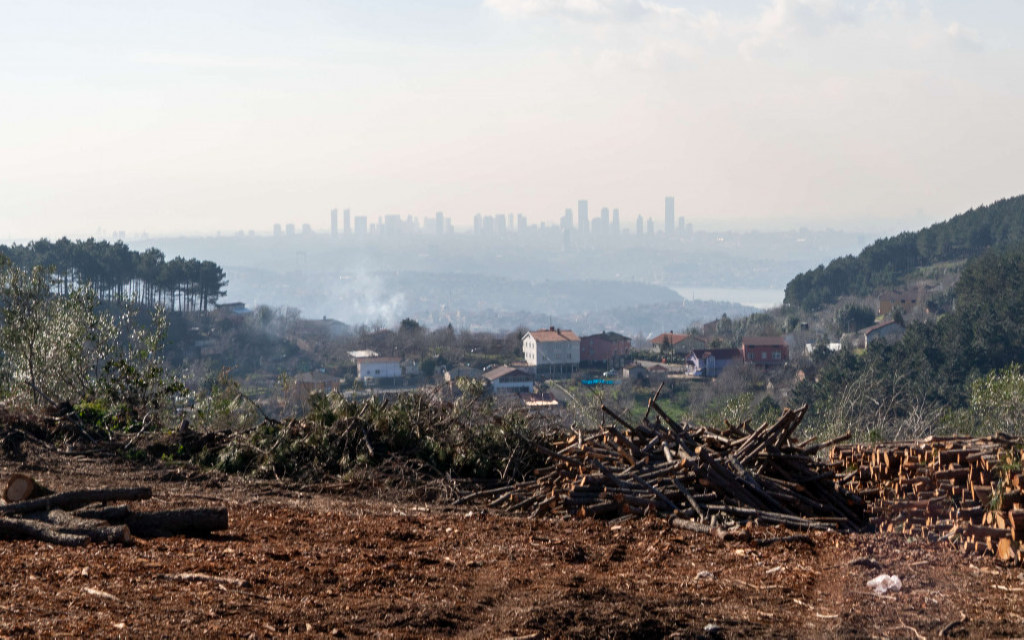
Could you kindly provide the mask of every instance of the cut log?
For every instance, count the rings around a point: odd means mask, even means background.
[[[131,541],[131,533],[126,525],[112,525],[105,520],[80,517],[74,514],[58,509],[54,509],[48,512],[33,515],[38,515],[38,520],[50,524],[63,533],[88,536],[92,542],[121,543],[127,543]]]
[[[87,544],[90,540],[89,536],[80,534],[64,533],[49,523],[17,518],[0,517],[0,534],[21,538],[30,538],[54,544],[65,546],[81,546]]]
[[[133,535],[144,538],[151,537],[161,537],[179,535],[205,535],[215,531],[227,530],[229,524],[227,509],[221,508],[211,509],[191,509],[138,513],[132,514],[127,518],[126,523]]]
[[[151,489],[145,488],[111,489],[87,490],[53,494],[48,496],[0,506],[0,514],[5,515],[29,513],[35,511],[47,511],[54,508],[71,510],[94,503],[139,500],[149,499],[152,495]]]
[[[3,495],[4,501],[8,503],[20,502],[31,498],[37,489],[37,485],[33,478],[23,474],[17,473],[11,476],[8,481]]]

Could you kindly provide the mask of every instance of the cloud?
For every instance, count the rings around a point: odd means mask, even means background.
[[[826,34],[841,26],[858,24],[862,17],[862,9],[838,0],[773,0],[772,4],[765,9],[750,29],[748,34],[740,43],[739,48],[742,53],[749,55],[766,48],[786,48],[787,44],[800,37],[818,37]]]
[[[644,12],[644,2],[637,0],[484,0],[484,6],[506,17],[527,18],[543,16],[554,16],[591,22],[641,17]]]
[[[954,48],[965,51],[970,51],[974,52],[981,51],[984,47],[977,31],[963,26],[956,22],[952,22],[945,30],[945,35],[947,40]]]

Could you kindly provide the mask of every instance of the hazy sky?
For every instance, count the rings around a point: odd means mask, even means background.
[[[464,226],[475,213],[525,213],[532,221],[553,220],[582,197],[589,200],[591,213],[617,206],[628,221],[638,213],[660,217],[665,195],[675,195],[677,213],[699,228],[796,226],[881,229],[917,227],[983,203],[1024,192],[1024,2],[777,0],[723,2],[670,0],[258,1],[0,1],[0,239],[125,232],[129,233],[269,231],[274,222],[327,226],[330,208],[351,208],[354,215],[430,215],[440,209]]]

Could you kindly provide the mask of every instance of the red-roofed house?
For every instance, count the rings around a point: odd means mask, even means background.
[[[689,334],[676,334],[670,330],[670,332],[661,334],[651,339],[651,343],[653,348],[664,354],[669,353],[682,354],[686,354],[692,351],[701,349],[705,347],[705,340],[701,337]]]
[[[741,350],[745,364],[751,364],[767,368],[781,366],[788,360],[788,347],[783,336],[773,337],[743,337]]]
[[[523,336],[523,351],[528,366],[533,367],[538,374],[570,374],[579,369],[580,357],[580,339],[574,332],[551,327],[546,330],[530,331]]]

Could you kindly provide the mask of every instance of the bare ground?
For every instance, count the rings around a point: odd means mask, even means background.
[[[291,635],[358,637],[602,637],[844,638],[1024,637],[1024,570],[892,534],[852,535],[812,532],[809,540],[760,545],[756,542],[794,533],[780,528],[754,528],[749,542],[722,542],[714,537],[671,529],[664,519],[650,518],[614,525],[597,521],[532,520],[474,508],[337,494],[324,487],[311,491],[275,483],[259,483],[185,467],[139,466],[116,458],[65,454],[40,445],[25,446],[16,458],[0,456],[0,475],[26,471],[54,489],[147,485],[155,494],[144,509],[226,505],[230,511],[230,532],[201,539],[180,537],[138,541],[128,546],[57,547],[36,541],[0,540],[0,635],[10,637],[273,637]],[[882,572],[898,575],[904,584],[899,592],[876,596],[865,583]]]

